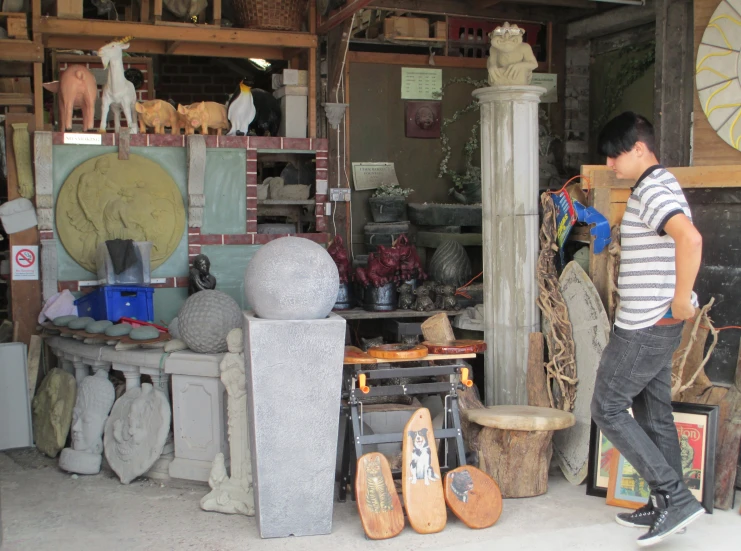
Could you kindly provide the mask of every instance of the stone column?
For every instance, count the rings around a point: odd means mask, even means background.
[[[83,379],[90,374],[90,370],[88,365],[84,361],[84,359],[75,357],[72,362],[75,370],[75,376],[78,386],[81,384]]]
[[[481,138],[485,336],[488,347],[485,358],[485,391],[487,404],[527,404],[526,377],[529,333],[539,331],[540,321],[536,300],[538,293],[536,266],[538,251],[538,185],[539,181],[538,130],[538,103],[545,89],[534,86],[497,86],[477,90],[472,93],[481,104]]]

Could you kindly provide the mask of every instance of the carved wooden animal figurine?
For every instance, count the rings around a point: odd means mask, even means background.
[[[214,102],[204,102],[193,103],[189,106],[178,105],[177,110],[185,124],[184,126],[186,134],[194,134],[196,129],[200,128],[201,134],[206,135],[211,128],[217,130],[217,135],[222,135],[223,131],[230,129],[227,117],[227,111],[224,105]]]
[[[139,130],[143,134],[147,133],[147,127],[153,127],[155,134],[165,134],[165,127],[171,127],[171,134],[180,134],[180,119],[174,107],[170,104],[162,100],[150,100],[152,101],[138,102],[135,105],[136,112],[139,114]]]
[[[356,269],[356,279],[364,286],[371,285],[375,287],[381,287],[390,282],[399,280],[398,267],[399,262],[398,249],[392,248],[388,248],[379,244],[377,251],[369,255],[367,267],[365,268],[360,267]]]
[[[487,64],[489,86],[502,85],[530,85],[532,77],[532,72],[539,65],[530,45],[522,42],[524,31],[515,25],[510,26],[508,22],[497,28],[488,35],[491,40],[490,54]]]
[[[81,109],[83,117],[83,131],[94,129],[94,117],[95,103],[97,96],[97,86],[94,75],[85,67],[81,65],[70,65],[64,72],[59,81],[44,83],[43,87],[53,93],[57,94],[60,122],[59,131],[71,130],[73,109]]]
[[[430,311],[434,309],[435,305],[433,301],[429,296],[430,292],[429,287],[423,286],[416,288],[414,294],[418,297],[414,305],[414,309],[418,311]]]
[[[338,235],[335,238],[333,242],[327,249],[328,252],[337,266],[340,279],[340,284],[347,283],[349,282],[351,277],[350,264],[347,252],[344,246],[342,237]]]
[[[400,266],[400,275],[402,280],[407,281],[413,279],[418,279],[425,280],[427,276],[422,268],[421,263],[416,248],[408,240],[407,235],[403,234],[398,239],[396,246],[399,250]]]
[[[105,133],[107,124],[109,109],[113,109],[115,133],[120,131],[120,117],[123,110],[131,134],[137,134],[137,112],[135,108],[137,98],[134,85],[125,78],[122,59],[122,51],[129,48],[129,42],[132,37],[128,37],[118,41],[111,42],[99,49],[98,53],[104,66],[108,71],[107,81],[103,88],[102,97],[100,131]]]

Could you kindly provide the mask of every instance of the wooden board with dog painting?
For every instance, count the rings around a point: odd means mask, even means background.
[[[415,412],[405,426],[402,453],[402,493],[409,523],[415,531],[425,534],[440,532],[446,526],[447,515],[442,482],[432,424],[429,410],[424,407]]]
[[[452,512],[469,528],[478,529],[489,527],[496,523],[502,513],[502,497],[498,485],[492,478],[482,471],[472,466],[465,465],[448,472],[445,478],[445,499]]]
[[[391,471],[386,457],[380,453],[374,452],[363,455],[358,461],[355,488],[357,505],[362,524],[367,537],[375,540],[391,538],[399,534],[404,528],[404,515],[394,483]]]

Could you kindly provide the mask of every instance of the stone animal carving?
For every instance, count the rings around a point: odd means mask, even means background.
[[[327,251],[335,262],[337,266],[339,275],[339,280],[340,284],[348,283],[351,279],[352,276],[350,268],[350,263],[346,249],[344,246],[342,237],[338,235],[327,249]]]
[[[44,83],[43,87],[53,93],[57,94],[60,121],[59,131],[72,130],[72,115],[74,109],[81,109],[83,118],[83,131],[94,130],[94,121],[95,103],[97,96],[97,85],[94,75],[85,67],[81,65],[70,65],[64,72],[58,81]]]
[[[360,349],[367,352],[370,348],[383,345],[384,341],[383,337],[376,337],[368,339],[360,337],[361,344]]]
[[[109,109],[113,109],[115,133],[120,131],[120,117],[123,110],[131,134],[137,134],[137,112],[135,106],[137,97],[134,85],[125,78],[122,59],[122,51],[129,48],[130,36],[119,41],[113,41],[99,49],[98,53],[104,66],[108,71],[107,81],[103,88],[102,96],[100,132],[106,132]]]
[[[307,200],[310,195],[310,186],[298,184],[294,185],[285,185],[283,178],[277,177],[273,177],[269,183],[269,195],[271,199],[286,200]]]
[[[435,308],[443,310],[458,310],[461,308],[458,304],[455,296],[456,288],[451,285],[441,285],[437,287],[436,296],[436,303]]]
[[[189,272],[189,295],[204,290],[211,290],[216,288],[216,278],[210,274],[210,260],[205,254],[199,254],[194,259]]]
[[[401,280],[406,281],[414,279],[424,280],[427,276],[422,268],[420,260],[415,246],[410,243],[406,235],[402,233],[397,242],[396,247],[399,251],[400,264],[399,264]]]
[[[407,283],[402,283],[397,289],[399,294],[398,305],[398,309],[412,309],[415,301],[414,289],[411,284]]]
[[[210,129],[215,129],[218,135],[229,129],[229,125],[226,108],[224,105],[214,102],[204,102],[206,101],[192,104],[188,106],[178,105],[177,110],[181,117],[181,123],[185,129],[185,135],[194,134],[196,129],[200,129],[201,134],[206,135]]]
[[[399,249],[389,248],[379,244],[377,251],[369,255],[367,267],[360,267],[356,269],[356,279],[364,286],[371,285],[375,287],[381,287],[390,282],[399,280],[398,265],[399,267]]]
[[[413,293],[418,297],[414,305],[414,309],[418,311],[430,311],[434,309],[435,305],[433,301],[429,296],[430,292],[429,287],[423,286],[419,286]]]
[[[524,30],[505,22],[505,24],[497,28],[488,35],[491,40],[490,54],[487,64],[489,86],[506,85],[530,85],[532,77],[532,71],[537,68],[538,63],[529,44],[522,42]]]
[[[144,102],[137,102],[135,106],[136,111],[139,115],[139,129],[142,134],[147,133],[147,127],[153,127],[155,134],[165,134],[165,127],[170,127],[172,135],[179,135],[181,126],[177,111],[171,104],[162,100],[152,100]]]
[[[101,467],[103,448],[103,431],[106,420],[115,400],[115,390],[113,384],[109,381],[107,372],[101,368],[94,375],[85,377],[79,386],[76,403],[73,412],[71,429],[72,447],[62,450],[59,465],[64,471],[81,474],[97,474]]]

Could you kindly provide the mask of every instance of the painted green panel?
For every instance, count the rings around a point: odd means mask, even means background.
[[[201,252],[209,257],[211,264],[211,272],[215,277],[217,281],[216,289],[230,295],[240,306],[244,310],[249,309],[244,293],[244,275],[246,267],[260,245],[226,245],[201,246]]]
[[[236,149],[207,149],[206,166],[206,180],[204,184],[205,203],[202,230],[202,234],[243,234],[246,230],[246,150]]]
[[[154,319],[155,323],[163,322],[168,325],[174,316],[176,316],[185,301],[188,297],[188,288],[156,288],[154,292],[153,307],[154,305]]]
[[[185,148],[141,147],[132,147],[131,152],[157,162],[171,175],[181,193],[186,214],[186,224],[181,241],[170,258],[153,272],[152,277],[174,277],[186,275],[188,270],[187,221],[187,169]],[[71,172],[81,163],[100,155],[117,151],[116,147],[65,145],[55,145],[53,149],[53,192],[55,203],[62,185]],[[60,281],[69,280],[91,280],[97,277],[77,264],[69,255],[59,241],[57,248],[58,264],[58,277]],[[55,238],[59,239],[54,227]]]

